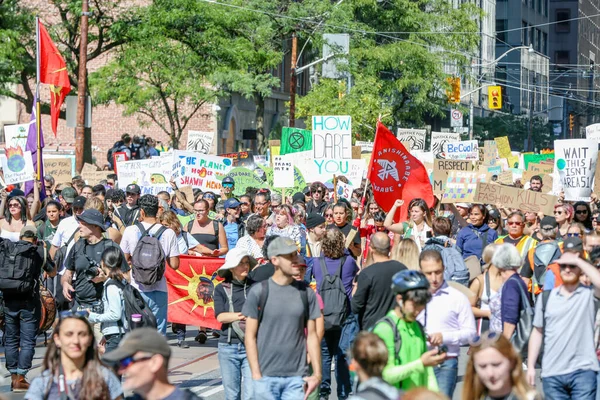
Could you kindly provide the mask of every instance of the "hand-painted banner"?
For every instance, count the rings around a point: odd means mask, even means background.
[[[480,182],[477,185],[476,194],[473,201],[474,203],[489,204],[501,204],[507,208],[512,208],[520,210],[524,212],[543,212],[545,215],[552,216],[554,211],[554,205],[558,202],[558,197],[547,194],[505,186]]]
[[[335,159],[339,160],[346,159],[352,159],[352,155],[351,116],[313,116],[312,122],[313,142],[313,157],[316,159]]]
[[[473,162],[464,160],[436,160],[433,164],[433,172],[431,176],[432,185],[435,195],[442,195],[445,190],[448,178],[449,171],[457,171],[470,172],[474,170],[474,166]]]
[[[209,132],[189,130],[188,133],[187,144],[186,149],[189,151],[196,151],[203,154],[209,154],[211,150],[214,136],[214,132]]]
[[[501,137],[495,138],[496,145],[497,143],[498,154],[500,158],[508,158],[512,157],[510,143],[507,136],[503,136],[505,137]],[[513,165],[510,166],[513,167]]]
[[[200,154],[196,152],[178,151],[173,151],[173,177],[178,186],[189,185],[195,188],[199,188],[204,191],[210,191],[219,194],[221,190],[221,180],[230,170],[232,166],[232,160],[228,158]]]
[[[232,160],[232,167],[244,167],[252,170],[256,168],[252,151],[243,151],[245,152],[230,153],[224,154],[220,154],[219,157],[223,157],[228,158]]]
[[[44,167],[44,174],[52,176],[57,184],[71,182],[73,175],[73,158],[66,157],[62,158],[52,158],[44,157],[43,163]]]
[[[338,181],[337,184],[337,188],[336,193],[338,198],[344,198],[348,200],[352,199],[352,194],[355,188],[353,185],[344,183],[345,182]]]
[[[555,158],[555,176],[559,178],[554,180],[554,192],[557,193],[564,191],[566,201],[590,201],[590,197],[593,189],[593,181],[598,155],[598,143],[596,140],[584,139],[570,139],[566,140],[554,140]]]
[[[269,185],[262,179],[257,174],[258,171],[261,171],[260,167],[253,171],[243,167],[237,167],[232,169],[231,169],[227,175],[231,177],[235,182],[235,186],[234,195],[239,196],[246,194],[247,188],[251,187],[256,189],[265,188]]]
[[[119,182],[119,187],[124,188],[131,184],[136,184],[143,188],[156,188],[153,190],[145,191],[144,195],[148,193],[155,194],[167,187],[170,186],[169,182],[171,178],[173,167],[173,158],[169,156],[149,159],[124,161],[117,163],[118,178]]]
[[[347,159],[343,160],[337,159],[307,159],[297,165],[306,177],[310,177],[310,181],[333,182],[333,175],[340,176],[345,176],[354,187],[361,187],[363,177],[365,172],[365,161],[362,159]]]
[[[445,144],[444,149],[446,159],[461,160],[472,160],[474,161],[479,160],[479,150],[478,143],[475,139],[470,141],[450,142]]]
[[[5,142],[5,146],[14,148],[19,147],[21,148],[23,152],[26,150],[26,146],[28,134],[29,126],[31,124],[21,124],[17,125],[10,125],[4,126]]]
[[[312,133],[310,130],[288,127],[283,127],[282,131],[280,155],[284,155],[292,153],[307,151],[312,151],[313,147],[313,140]]]
[[[484,141],[484,150],[483,165],[495,166],[497,164],[498,154],[498,148],[496,143],[494,140]]]
[[[477,184],[480,182],[488,182],[490,179],[490,174],[486,173],[480,173],[475,171],[471,172],[453,171],[449,171],[445,190],[442,196],[441,203],[468,203],[472,202],[476,193]]]
[[[8,147],[4,150],[6,151],[5,156],[2,157],[2,165],[5,184],[23,183],[30,180],[33,178],[34,170],[32,156],[30,151],[25,151],[20,147]]]
[[[193,326],[200,326],[215,329],[221,329],[221,324],[216,320],[214,308],[214,292],[216,287],[223,280],[217,276],[217,271],[226,261],[222,258],[194,257],[181,254],[179,267],[176,271],[166,266],[166,275],[168,290],[168,321]]]
[[[441,159],[445,159],[444,149],[446,143],[460,141],[460,133],[456,132],[431,132],[431,151],[435,158]]]
[[[407,149],[410,150],[420,150],[425,151],[426,129],[408,129],[398,128],[397,133],[397,137],[400,142],[408,142]]]

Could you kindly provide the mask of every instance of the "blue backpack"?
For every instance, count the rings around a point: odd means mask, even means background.
[[[470,275],[467,267],[462,256],[455,246],[448,241],[445,241],[443,247],[439,242],[424,246],[424,250],[430,249],[434,249],[440,252],[444,266],[444,279],[447,281],[452,281],[468,287]]]

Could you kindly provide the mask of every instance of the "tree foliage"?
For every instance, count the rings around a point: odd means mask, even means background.
[[[525,140],[527,139],[529,130],[529,119],[525,116],[517,116],[510,114],[494,114],[493,116],[485,117],[475,117],[473,126],[474,132],[474,138],[482,142],[486,140],[493,140],[497,137],[508,136],[513,151],[525,151]],[[545,122],[542,118],[534,117],[531,125],[532,139],[534,146],[534,151],[538,152],[542,149],[547,148],[552,148],[554,139],[552,128],[552,124]]]

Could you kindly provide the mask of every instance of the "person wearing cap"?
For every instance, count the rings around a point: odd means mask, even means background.
[[[262,399],[280,399],[285,393],[285,398],[294,399],[301,399],[318,389],[321,379],[321,350],[315,320],[321,316],[315,293],[303,282],[298,282],[293,278],[300,272],[297,266],[298,258],[297,244],[291,239],[286,237],[278,237],[268,245],[268,255],[275,268],[275,273],[271,278],[253,286],[248,294],[242,313],[246,318],[245,345],[254,384],[254,393],[260,393]],[[307,361],[307,349],[313,372],[312,376],[304,377]]]
[[[4,328],[6,369],[11,373],[11,391],[25,391],[30,387],[26,379],[26,375],[32,367],[32,361],[35,353],[36,339],[41,317],[41,304],[39,288],[39,279],[34,279],[32,291],[25,293],[12,292],[7,290],[3,291],[5,328]],[[41,277],[42,271],[50,277],[56,276],[56,271],[52,262],[47,256],[45,246],[37,241],[35,226],[26,225],[19,231],[19,240],[14,244],[8,241],[0,246],[0,254],[19,251],[22,257],[30,258],[30,262],[16,259],[16,265],[20,262],[29,262],[32,277]],[[7,261],[2,257],[3,263],[2,267],[8,268]],[[34,251],[27,251],[33,247]]]
[[[123,223],[126,227],[134,225],[139,221],[140,213],[140,209],[138,205],[138,201],[140,198],[141,192],[141,188],[136,184],[131,184],[126,187],[125,194],[125,203],[116,209],[115,208],[114,214],[121,219]]]
[[[510,244],[516,247],[523,261],[526,257],[528,252],[537,245],[537,241],[531,237],[524,234],[525,224],[525,219],[524,214],[520,211],[513,211],[508,216],[506,224],[508,232],[508,235],[499,237],[494,243],[503,244],[505,243]]]
[[[172,354],[171,349],[165,337],[152,328],[138,328],[125,335],[118,348],[105,354],[102,358],[103,362],[116,368],[119,374],[123,376],[124,380],[121,388],[125,391],[133,391],[135,395],[127,398],[138,400],[173,399],[200,400],[202,399],[186,389],[180,388],[170,383],[168,377],[168,370],[170,358]]]
[[[253,386],[252,377],[246,354],[244,343],[244,329],[246,317],[241,313],[246,299],[246,294],[252,283],[247,277],[250,270],[256,266],[257,261],[243,249],[234,248],[227,253],[224,264],[220,267],[217,273],[223,280],[220,285],[216,286],[214,292],[214,307],[216,320],[222,324],[218,347],[218,357],[225,395],[226,399],[241,399],[242,387],[245,399],[253,399]]]
[[[305,195],[299,191],[292,196],[292,204],[295,204],[300,203],[306,207],[305,199]]]
[[[72,204],[77,196],[76,190],[72,187],[65,184],[61,184],[56,190],[57,195],[57,199],[63,207],[65,217],[72,216],[73,212],[72,211]]]
[[[224,201],[225,219],[223,223],[224,228],[227,238],[229,249],[234,249],[239,239],[245,235],[245,224],[240,219],[240,203],[237,199],[232,197]]]
[[[222,200],[226,200],[231,198],[234,196],[233,193],[235,190],[235,183],[234,179],[230,176],[226,176],[222,181],[222,185],[221,198]]]
[[[536,296],[540,294],[543,290],[546,272],[549,266],[555,262],[562,254],[562,249],[556,239],[558,229],[558,225],[555,218],[550,216],[544,216],[540,223],[539,235],[541,240],[535,247],[529,250],[523,264],[520,274],[527,284],[529,292]]]
[[[102,255],[107,248],[114,247],[120,247],[112,240],[104,237],[105,227],[103,215],[98,210],[92,209],[86,209],[77,218],[79,222],[79,238],[65,258],[65,265],[66,269],[61,279],[63,295],[67,301],[75,300],[79,310],[89,310],[101,314],[103,310],[102,301],[104,282],[107,277],[100,267],[102,260]],[[130,268],[123,257],[121,265],[122,274],[128,274]],[[95,324],[95,332],[99,341],[102,336],[99,324]]]
[[[541,374],[544,395],[550,399],[578,399],[595,400],[598,388],[597,381],[599,366],[594,340],[595,300],[600,297],[600,273],[597,268],[582,258],[580,253],[573,252],[568,248],[581,246],[581,239],[573,237],[565,240],[565,251],[557,262],[562,283],[550,291],[545,291],[536,301],[533,323],[534,328],[529,339],[528,350],[528,363],[527,379],[530,384],[536,385],[536,362],[543,342],[544,346],[541,365]],[[583,286],[580,281],[582,274],[586,274],[593,286]]]
[[[323,215],[326,207],[327,207],[327,203],[324,199],[327,192],[327,189],[323,183],[319,182],[313,182],[310,186],[310,201],[306,201],[307,207],[307,213],[314,213]]]

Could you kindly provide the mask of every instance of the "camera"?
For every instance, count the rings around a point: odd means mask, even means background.
[[[84,273],[88,280],[90,280],[90,281],[94,279],[98,276],[100,272],[100,268],[99,264],[95,261],[91,260],[89,260],[89,264],[87,269],[86,269]]]

